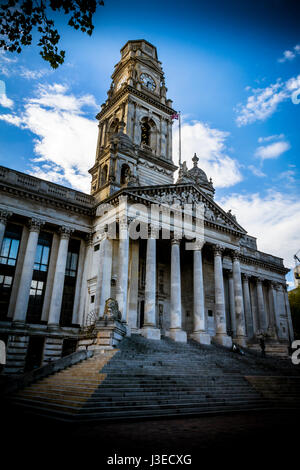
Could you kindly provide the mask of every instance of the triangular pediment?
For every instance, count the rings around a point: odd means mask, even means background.
[[[208,196],[195,185],[188,183],[184,183],[180,184],[176,184],[159,186],[138,187],[127,187],[124,191],[128,196],[132,195],[135,199],[139,199],[142,203],[143,200],[162,205],[169,205],[177,204],[182,206],[185,204],[196,204],[200,202],[204,204],[204,216],[206,221],[221,228],[226,227],[238,232],[245,234],[247,233],[245,229],[238,224],[235,217],[229,212],[224,211],[213,199]]]

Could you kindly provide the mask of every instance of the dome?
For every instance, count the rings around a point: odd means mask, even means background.
[[[198,168],[198,163],[199,159],[196,155],[196,152],[192,160],[194,165],[192,169],[187,172],[189,176],[190,176],[194,179],[196,183],[201,184],[208,184],[209,182],[206,174],[202,169]]]

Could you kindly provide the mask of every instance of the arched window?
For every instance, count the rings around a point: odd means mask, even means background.
[[[144,122],[141,127],[141,144],[146,144],[144,145],[150,146],[150,138],[151,128],[148,122]]]
[[[123,185],[127,183],[128,182],[128,178],[130,175],[130,168],[127,164],[123,164],[121,168],[121,172],[120,181],[121,185]]]
[[[108,169],[107,165],[104,165],[104,166],[101,171],[100,184],[100,186],[104,185],[106,183],[107,179]]]

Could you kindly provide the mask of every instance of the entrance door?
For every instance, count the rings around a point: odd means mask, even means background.
[[[38,368],[41,366],[43,354],[44,344],[44,337],[35,336],[31,336],[29,340],[29,343],[26,358],[25,367],[25,371],[30,371],[34,369]]]

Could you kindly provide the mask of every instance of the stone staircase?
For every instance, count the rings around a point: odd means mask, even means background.
[[[187,344],[177,343],[164,337],[161,341],[150,340],[134,335],[121,341],[119,350],[106,351],[32,385],[17,393],[12,398],[13,403],[37,414],[51,416],[60,419],[82,421],[139,418],[167,416],[181,416],[263,409],[270,408],[277,403],[279,396],[269,396],[264,392],[273,376],[280,377],[282,384],[287,384],[287,390],[293,389],[295,376],[296,385],[295,399],[290,402],[293,406],[299,405],[296,399],[299,381],[298,377],[299,369],[295,370],[289,361],[259,358],[251,355],[241,356],[215,345],[203,346],[193,342]],[[252,380],[253,377],[260,378],[261,382]]]
[[[288,358],[289,354],[288,352],[288,348],[287,344],[281,344],[276,342],[269,342],[271,343],[266,343],[265,348],[265,354],[268,356],[283,358]],[[259,344],[255,343],[248,345],[249,349],[258,353],[261,353],[261,348]]]

